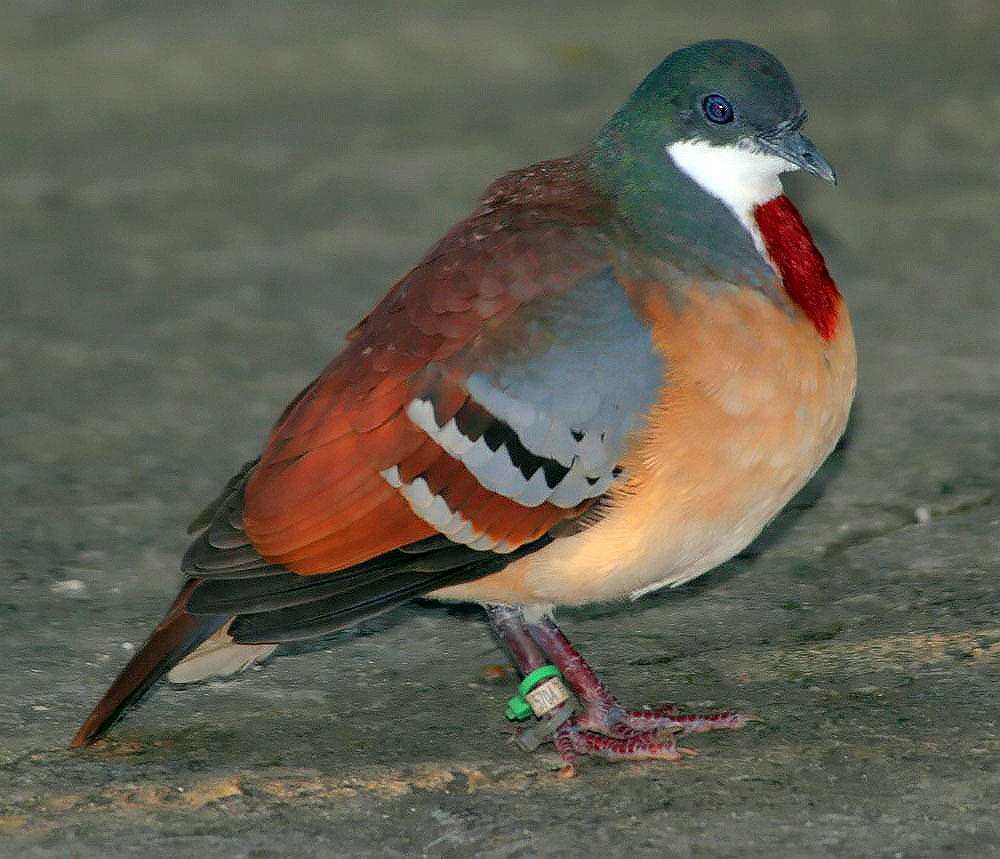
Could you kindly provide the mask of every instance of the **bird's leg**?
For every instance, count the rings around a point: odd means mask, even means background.
[[[635,733],[656,733],[671,732],[699,733],[715,729],[741,727],[754,718],[731,711],[700,715],[677,713],[673,704],[665,704],[649,710],[628,710],[612,694],[559,628],[551,617],[545,616],[527,626],[528,632],[559,669],[578,697],[586,712],[578,718],[581,728],[614,737],[630,736]]]
[[[680,732],[700,732],[718,728],[739,728],[752,718],[733,712],[699,715],[677,713],[671,704],[648,710],[627,710],[610,692],[549,616],[528,622],[519,608],[489,606],[487,610],[493,626],[523,675],[529,676],[550,660],[573,690],[583,709],[583,714],[573,715],[567,703],[540,717],[541,721],[518,732],[517,741],[527,750],[532,750],[542,742],[553,741],[565,764],[562,775],[574,775],[577,755],[591,755],[613,760],[658,759],[676,761],[693,751],[676,746],[673,734]]]
[[[546,657],[529,633],[521,610],[510,606],[490,605],[486,609],[490,622],[495,632],[512,657],[519,671],[526,676],[546,663]]]
[[[528,632],[521,609],[505,606],[488,606],[486,610],[493,629],[513,659],[521,675],[525,678],[548,663],[545,655]],[[538,717],[539,721],[518,730],[515,735],[516,742],[526,751],[532,751],[545,742],[554,741],[554,736],[559,726],[571,718],[573,711],[572,703],[562,703]]]

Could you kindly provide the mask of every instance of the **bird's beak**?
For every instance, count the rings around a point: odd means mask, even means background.
[[[837,178],[833,167],[819,152],[815,145],[806,137],[797,131],[792,131],[777,138],[758,138],[759,142],[769,151],[811,174],[823,179],[833,185],[837,185]]]

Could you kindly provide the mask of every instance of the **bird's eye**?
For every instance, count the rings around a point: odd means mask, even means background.
[[[722,96],[717,94],[710,94],[703,99],[703,111],[707,119],[712,122],[718,124],[725,124],[733,121],[734,113],[732,107],[728,101]]]

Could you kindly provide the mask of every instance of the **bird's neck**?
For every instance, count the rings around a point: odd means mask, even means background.
[[[652,152],[628,142],[628,130],[608,128],[584,156],[597,183],[611,200],[620,220],[643,251],[666,260],[678,270],[696,277],[745,284],[767,291],[774,280],[774,271],[750,230],[723,201],[709,193],[677,165],[662,148]]]
[[[767,259],[781,276],[782,286],[788,298],[801,309],[823,338],[829,340],[836,331],[840,300],[840,295],[798,211],[783,193],[779,174],[792,168],[789,162],[775,155],[740,146],[713,146],[700,141],[681,141],[667,147],[666,151],[675,165],[708,193],[721,201],[747,230],[760,254]]]
[[[666,154],[677,168],[707,193],[725,205],[748,232],[761,255],[766,257],[766,249],[754,216],[755,208],[783,194],[779,174],[792,166],[778,156],[738,146],[715,146],[702,141],[683,140],[665,147]]]
[[[832,338],[836,330],[841,297],[820,254],[794,205],[784,196],[775,170],[762,163],[760,173],[741,180],[732,172],[716,161],[713,168],[701,160],[702,152],[683,149],[647,154],[643,149],[627,145],[626,133],[608,128],[587,153],[589,169],[613,201],[621,219],[635,235],[641,247],[664,258],[684,273],[738,283],[762,290],[779,302],[797,305],[824,339]]]

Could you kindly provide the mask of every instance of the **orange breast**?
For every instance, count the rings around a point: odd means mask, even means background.
[[[691,288],[678,305],[662,297],[652,298],[648,307],[656,348],[666,357],[663,393],[643,432],[635,438],[624,464],[631,480],[614,494],[611,511],[600,523],[575,536],[564,538],[494,575],[440,594],[447,598],[523,603],[573,604],[614,598],[688,580],[727,560],[747,545],[816,471],[844,431],[855,387],[856,358],[849,316],[841,305],[836,334],[827,341],[803,314],[780,307],[756,290],[707,291]]]

